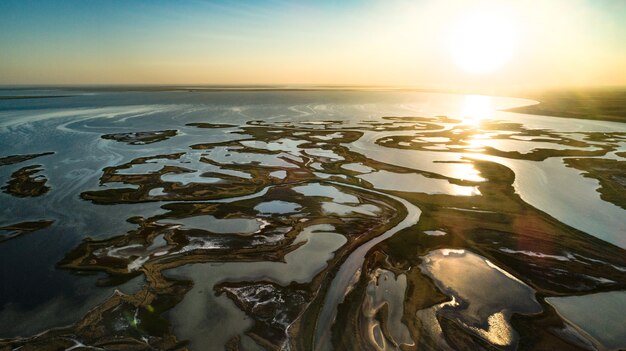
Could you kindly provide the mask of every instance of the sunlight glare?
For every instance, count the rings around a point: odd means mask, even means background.
[[[485,181],[486,179],[482,177],[480,173],[474,166],[471,162],[460,162],[458,163],[452,163],[448,164],[451,170],[451,176],[454,178],[459,179],[464,181],[481,182]],[[477,188],[469,187],[467,188],[472,189],[468,195],[480,195],[480,192]]]
[[[465,16],[454,26],[449,38],[449,50],[455,63],[466,72],[474,74],[482,74],[494,72],[500,68],[512,58],[516,42],[516,34],[511,20],[504,13],[500,14],[485,12],[475,12]]]
[[[492,102],[492,98],[488,96],[478,95],[467,95],[464,100],[462,105],[461,110],[460,116],[464,124],[471,124],[475,125],[479,124],[481,120],[486,119],[492,118],[494,110]]]

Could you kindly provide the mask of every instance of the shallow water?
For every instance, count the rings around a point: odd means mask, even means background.
[[[418,174],[401,174],[384,171],[379,171],[359,176],[362,179],[372,183],[375,188],[385,190],[392,190],[410,192],[420,192],[430,194],[444,194],[456,196],[464,196],[481,195],[477,187],[462,186],[451,184],[445,180],[429,178]]]
[[[300,205],[295,203],[288,202],[278,200],[272,201],[262,203],[253,208],[263,214],[283,214],[296,213],[300,209]]]
[[[407,284],[406,277],[403,273],[395,277],[394,273],[386,270],[380,269],[376,273],[367,287],[367,293],[368,297],[367,302],[363,307],[364,312],[367,316],[367,328],[370,332],[369,336],[375,345],[382,349],[392,348],[394,344],[411,346],[415,344],[412,339],[408,327],[402,322],[403,306]],[[389,315],[388,319],[390,323],[387,327],[392,334],[393,343],[389,343],[386,339],[380,322],[376,320],[375,314],[384,306],[389,309]]]
[[[102,311],[93,331],[129,324],[116,319],[114,311],[134,314],[132,325],[115,331],[133,340],[189,340],[191,349],[221,349],[235,343],[246,349],[284,348],[328,350],[357,341],[363,349],[396,349],[402,344],[422,348],[454,348],[460,340],[474,340],[513,350],[529,329],[546,329],[541,318],[564,322],[573,329],[556,338],[570,345],[581,340],[606,348],[626,348],[626,331],[619,322],[626,278],[626,211],[623,205],[625,166],[616,162],[611,169],[574,169],[565,162],[570,158],[626,161],[626,124],[518,114],[499,110],[531,103],[527,100],[502,97],[479,97],[494,110],[482,117],[472,112],[473,96],[409,92],[315,91],[203,92],[171,91],[88,91],[68,89],[66,98],[0,101],[0,228],[0,266],[0,299],[0,337],[33,336],[54,327],[68,327],[57,335],[52,332],[39,335],[47,343],[73,341],[95,345],[100,335],[79,333],[72,328],[91,309],[106,309],[116,288],[126,294],[114,309]],[[510,320],[514,314],[527,315],[532,328],[516,330]],[[422,278],[435,284],[420,302],[411,293],[426,286]],[[356,327],[360,340],[345,341],[337,335]],[[21,169],[38,164],[40,171],[31,178],[20,176]],[[597,319],[588,310],[599,305],[611,318]],[[171,323],[171,328],[154,328],[160,314]],[[32,190],[42,180],[50,190],[42,194]],[[21,160],[4,157],[54,152]],[[171,289],[186,280],[194,283],[187,288]],[[558,312],[541,309],[542,298]],[[420,324],[405,321],[410,312]],[[554,342],[554,334],[537,336]],[[149,311],[168,305],[155,316]],[[125,135],[116,140],[105,135]]]
[[[249,279],[268,279],[286,285],[292,282],[305,283],[310,281],[325,265],[327,260],[331,258],[334,252],[347,241],[342,235],[333,233],[334,228],[329,225],[308,226],[306,230],[298,236],[298,240],[306,243],[297,250],[285,256],[285,262],[266,262],[234,263],[191,265],[168,272],[168,275],[189,279],[193,279],[196,283],[194,287],[188,294],[189,298],[184,301],[170,312],[171,317],[174,322],[174,330],[178,331],[186,338],[190,338],[192,347],[200,349],[215,350],[223,349],[221,341],[237,335],[249,327],[248,320],[235,305],[223,296],[215,297],[213,293],[213,287],[223,281],[245,281]]]
[[[598,237],[615,245],[626,248],[626,219],[624,209],[601,199],[596,191],[599,185],[597,180],[583,177],[580,171],[565,166],[561,158],[550,158],[540,163],[533,161],[515,160],[480,156],[476,158],[491,160],[505,165],[516,173],[515,188],[523,200],[563,222],[573,227]]]
[[[249,235],[260,230],[262,223],[261,221],[254,219],[237,218],[233,219],[220,219],[210,215],[204,215],[202,216],[197,216],[172,220],[166,220],[161,222],[164,223],[179,225],[185,228],[191,228],[200,229],[216,233],[225,233]]]
[[[623,326],[624,315],[626,315],[626,292],[620,291],[578,296],[548,298],[547,301],[556,308],[559,314],[563,315],[565,319],[583,332],[591,336],[597,346],[609,349],[617,349],[623,347],[624,343]],[[611,320],[616,323],[605,323],[606,320]]]
[[[506,272],[478,255],[462,250],[441,249],[430,253],[424,257],[424,262],[420,267],[427,275],[431,276],[439,288],[451,297],[452,301],[433,308],[427,313],[434,313],[447,318],[456,317],[464,327],[482,336],[494,344],[500,346],[510,346],[516,344],[518,337],[510,323],[510,317],[513,313],[524,314],[533,314],[541,312],[542,308],[536,300],[532,289]]]

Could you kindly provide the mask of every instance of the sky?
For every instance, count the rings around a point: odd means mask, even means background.
[[[626,85],[626,0],[504,0],[270,1],[119,1],[57,0],[53,1],[1,0],[0,5],[0,84],[187,84],[242,85],[246,84],[407,86],[429,88],[587,86]]]

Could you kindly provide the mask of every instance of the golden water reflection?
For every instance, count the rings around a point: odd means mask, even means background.
[[[466,181],[481,182],[486,180],[481,176],[479,171],[475,168],[473,164],[469,162],[465,163],[456,163],[450,164],[452,172],[451,177],[462,180]]]
[[[466,95],[461,106],[460,116],[463,124],[472,125],[479,125],[481,120],[493,118],[494,110],[492,99],[490,96],[478,95]]]

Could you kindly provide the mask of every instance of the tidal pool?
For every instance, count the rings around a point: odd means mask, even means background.
[[[451,297],[451,302],[435,307],[433,313],[459,321],[463,327],[499,346],[510,346],[517,342],[518,337],[510,324],[510,318],[513,313],[528,314],[535,314],[543,310],[535,298],[533,289],[529,287],[508,273],[484,258],[464,250],[442,249],[431,252],[424,257],[424,262],[420,268],[431,277],[442,291]]]
[[[342,168],[352,171],[360,173],[369,173],[374,171],[374,169],[370,167],[364,165],[360,163],[349,163],[351,164],[346,164],[342,165]]]
[[[481,195],[477,187],[461,186],[450,183],[446,180],[429,178],[420,174],[410,174],[394,173],[386,171],[380,171],[362,175],[358,177],[373,184],[376,189],[401,191],[410,192],[419,192],[431,194],[442,194],[458,196],[468,196]]]
[[[407,285],[406,276],[403,274],[397,276],[392,272],[382,269],[378,269],[373,276],[372,280],[367,287],[367,294],[368,298],[363,307],[363,312],[366,317],[366,329],[370,331],[369,336],[372,342],[381,349],[393,348],[393,346],[398,345],[414,346],[415,344],[412,339],[409,329],[402,321],[404,300]],[[391,325],[383,327],[380,322],[376,319],[376,313],[382,308],[388,308],[388,320]],[[386,339],[383,330],[386,327],[389,331],[393,339],[391,345]]]
[[[299,204],[277,200],[265,202],[258,205],[253,208],[263,214],[284,214],[295,213],[301,208]]]

